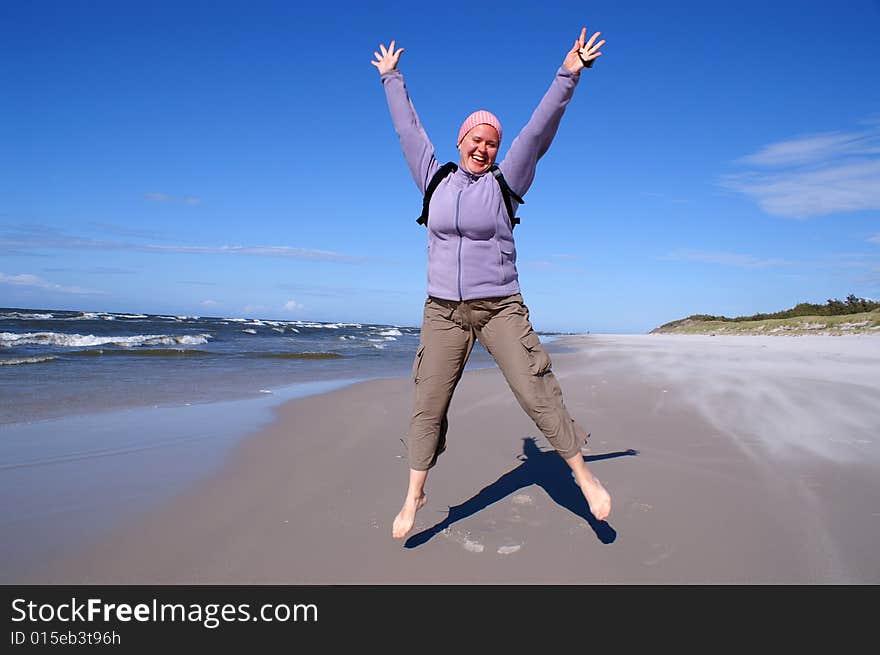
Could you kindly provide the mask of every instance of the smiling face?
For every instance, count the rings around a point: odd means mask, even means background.
[[[494,127],[487,124],[479,124],[466,133],[458,147],[460,154],[460,165],[473,174],[480,174],[486,172],[494,163],[497,156],[500,141],[498,133]]]

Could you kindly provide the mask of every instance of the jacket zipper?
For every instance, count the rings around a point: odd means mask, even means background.
[[[462,192],[463,191],[459,190],[456,201],[455,226],[459,236],[458,257],[458,283],[459,301],[463,300],[461,277],[462,272],[461,267],[462,236],[459,225],[459,216],[460,200]]]

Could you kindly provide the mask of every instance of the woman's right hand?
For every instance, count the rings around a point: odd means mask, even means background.
[[[393,39],[388,50],[383,43],[379,45],[381,53],[374,52],[375,61],[370,62],[376,67],[381,75],[397,68],[398,62],[401,54],[404,50],[404,48],[395,49],[395,42]]]

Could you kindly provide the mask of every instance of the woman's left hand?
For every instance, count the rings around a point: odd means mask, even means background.
[[[579,73],[588,63],[592,66],[591,62],[603,54],[600,49],[606,42],[604,39],[596,43],[596,39],[602,33],[596,32],[590,37],[589,41],[585,41],[586,37],[586,29],[584,26],[579,37],[575,42],[571,50],[567,53],[562,65],[571,73]]]

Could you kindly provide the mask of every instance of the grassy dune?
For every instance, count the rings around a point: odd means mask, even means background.
[[[654,329],[649,333],[656,334],[700,334],[723,335],[817,335],[874,334],[880,335],[880,310],[875,310],[870,312],[831,316],[803,316],[781,319],[769,319],[757,321],[702,321],[690,319],[675,321]]]

